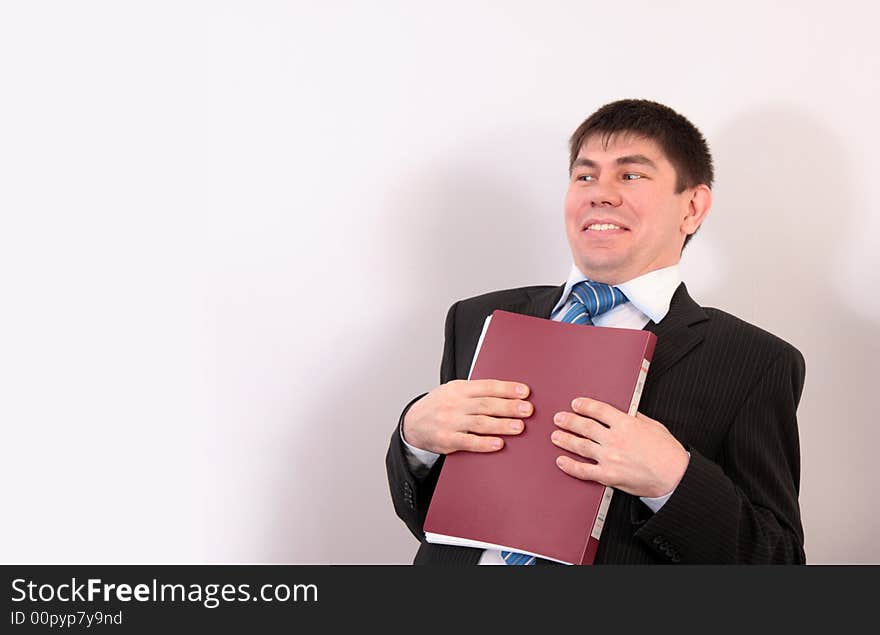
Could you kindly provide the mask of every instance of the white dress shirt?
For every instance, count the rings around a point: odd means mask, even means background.
[[[668,312],[672,297],[681,282],[679,264],[671,266],[653,271],[616,286],[625,294],[630,301],[617,306],[592,320],[595,326],[636,329],[641,330],[652,320],[658,324]],[[404,444],[409,464],[416,474],[425,474],[441,455],[414,447],[407,443],[401,426],[400,434]],[[561,321],[572,302],[571,289],[577,283],[588,279],[576,266],[572,265],[562,296],[552,311],[550,318],[556,321]],[[498,550],[486,549],[481,557],[479,565],[506,565]],[[674,490],[665,495],[657,498],[640,498],[655,514],[673,494]]]

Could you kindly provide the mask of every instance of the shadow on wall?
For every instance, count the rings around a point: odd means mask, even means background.
[[[713,151],[717,164],[718,183],[715,189],[715,205],[703,229],[729,265],[717,289],[698,300],[725,309],[784,338],[803,352],[807,369],[805,388],[799,411],[802,458],[801,501],[808,563],[880,562],[880,548],[875,535],[880,519],[880,508],[874,503],[876,476],[874,456],[880,437],[868,396],[873,389],[880,331],[877,323],[866,322],[845,302],[847,281],[835,275],[863,211],[854,209],[851,191],[858,185],[848,180],[853,159],[850,152],[826,125],[793,107],[766,108],[738,116],[714,136]]]
[[[393,512],[383,460],[401,409],[411,398],[438,385],[445,313],[454,300],[498,288],[538,283],[557,284],[564,280],[570,261],[564,235],[562,203],[566,181],[564,138],[550,160],[527,152],[556,136],[536,128],[499,131],[496,136],[462,141],[444,157],[437,157],[399,177],[399,187],[387,193],[379,251],[370,256],[357,283],[370,289],[369,295],[389,305],[381,323],[363,324],[355,321],[335,338],[327,353],[335,359],[326,376],[314,377],[314,398],[292,417],[291,430],[304,418],[313,432],[287,441],[289,462],[278,470],[274,514],[268,521],[266,541],[260,548],[266,562],[326,563],[410,563],[419,544]]]

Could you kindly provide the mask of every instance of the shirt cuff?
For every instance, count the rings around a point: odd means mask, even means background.
[[[655,513],[659,511],[662,507],[669,499],[675,491],[674,489],[669,493],[660,497],[651,498],[645,497],[640,497],[640,500],[644,503]]]
[[[417,473],[424,473],[432,467],[440,455],[436,453],[420,449],[409,444],[406,440],[403,431],[402,421],[399,428],[399,434],[404,446],[404,451],[409,465],[412,470]]]
[[[657,513],[670,498],[674,493],[676,488],[673,488],[673,490],[662,496],[653,498],[645,497],[640,497],[640,500],[652,510],[652,512]],[[690,452],[687,452],[689,459],[690,457]]]

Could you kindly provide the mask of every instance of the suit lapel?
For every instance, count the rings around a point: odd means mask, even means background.
[[[549,318],[553,308],[560,299],[566,285],[562,285],[558,287],[551,287],[528,291],[528,301],[520,312],[534,317]]]
[[[669,311],[659,324],[651,321],[643,328],[657,335],[657,342],[648,376],[648,381],[654,381],[691,351],[704,337],[689,327],[695,324],[709,319],[705,312],[688,294],[686,286],[682,281],[672,298]]]

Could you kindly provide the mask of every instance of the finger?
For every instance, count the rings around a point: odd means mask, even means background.
[[[581,480],[594,481],[602,483],[601,476],[601,466],[576,460],[566,456],[559,456],[556,460],[556,465],[566,473]]]
[[[511,399],[518,399],[527,397],[529,393],[529,387],[525,384],[516,382],[488,379],[481,380],[470,380],[465,383],[464,392],[465,396],[472,397],[495,397]]]
[[[600,445],[606,443],[610,432],[608,427],[598,421],[575,414],[567,412],[561,412],[554,414],[554,423],[559,427],[584,437],[591,439]]]
[[[497,437],[483,436],[466,433],[459,433],[453,436],[452,451],[462,450],[473,452],[493,452],[499,450],[503,447],[504,443],[503,439]]]
[[[594,419],[609,427],[611,427],[620,416],[626,417],[626,414],[609,404],[586,397],[580,397],[573,400],[571,405],[574,412],[583,416]]]
[[[461,432],[467,432],[486,435],[513,434],[520,434],[524,428],[524,423],[518,419],[512,419],[500,418],[482,415],[474,415],[466,418],[464,427]]]
[[[555,430],[551,435],[551,441],[560,448],[565,449],[582,457],[597,460],[601,451],[601,447],[591,440],[583,437],[559,430]]]
[[[506,417],[510,418],[519,417],[529,417],[533,412],[533,407],[530,402],[521,400],[492,397],[475,397],[467,400],[464,406],[464,410],[465,414],[485,415],[497,417]]]

